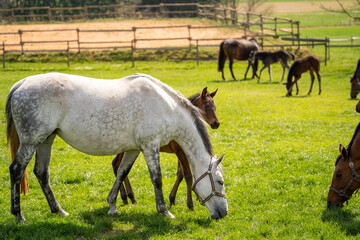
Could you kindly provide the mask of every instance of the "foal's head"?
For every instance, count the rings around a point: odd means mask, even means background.
[[[220,124],[216,113],[216,107],[215,103],[213,99],[215,96],[218,90],[214,91],[215,92],[210,93],[207,91],[207,87],[205,87],[199,96],[193,99],[190,98],[190,99],[194,105],[198,107],[201,111],[201,113],[205,121],[210,125],[212,129],[216,129],[218,128]]]

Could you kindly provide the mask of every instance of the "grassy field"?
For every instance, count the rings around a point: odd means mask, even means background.
[[[130,174],[138,204],[125,206],[118,201],[119,217],[108,216],[106,198],[114,180],[111,168],[112,157],[96,157],[85,155],[71,148],[58,138],[54,144],[51,165],[51,183],[60,205],[71,215],[65,219],[51,213],[34,173],[30,173],[30,194],[21,199],[23,213],[28,222],[18,225],[10,212],[10,185],[8,169],[9,163],[5,139],[5,115],[1,115],[0,145],[1,149],[0,172],[0,239],[55,239],[76,239],[80,238],[101,239],[130,239],[134,238],[163,239],[167,238],[208,239],[221,238],[266,239],[305,239],[356,238],[360,230],[360,218],[359,199],[355,198],[343,209],[326,209],[326,198],[333,171],[339,144],[348,145],[359,117],[353,109],[357,101],[350,99],[349,76],[353,73],[358,55],[355,51],[341,55],[340,59],[331,60],[327,66],[321,66],[323,93],[317,96],[318,86],[316,81],[312,95],[306,96],[309,86],[309,75],[305,74],[299,82],[300,96],[285,97],[285,87],[279,83],[281,72],[279,65],[273,66],[273,83],[269,84],[267,72],[263,74],[262,82],[258,85],[255,80],[223,81],[216,69],[216,61],[202,62],[198,68],[194,62],[169,63],[165,62],[139,62],[134,69],[129,63],[92,63],[74,64],[68,69],[65,64],[10,63],[0,73],[0,111],[4,112],[4,106],[7,94],[12,84],[24,77],[40,73],[55,71],[107,79],[123,77],[136,72],[151,74],[188,96],[200,91],[206,85],[210,91],[219,89],[216,99],[221,126],[216,130],[209,129],[216,154],[227,154],[223,162],[229,213],[226,218],[216,221],[211,220],[207,209],[196,202],[194,213],[186,208],[186,191],[184,182],[180,187],[176,206],[170,209],[176,218],[172,220],[165,219],[156,212],[153,189],[145,162],[142,155],[136,162]],[[161,160],[165,195],[169,195],[174,179],[177,165],[175,155],[161,154]],[[246,64],[237,62],[234,66],[235,73],[241,80]],[[33,170],[34,160],[29,163],[29,172]],[[226,78],[231,79],[226,66]],[[335,50],[340,55],[343,51]]]
[[[169,210],[176,216],[174,220],[165,219],[157,213],[153,189],[145,162],[142,155],[136,160],[130,175],[138,205],[123,205],[119,197],[117,206],[120,214],[116,217],[107,215],[108,208],[106,198],[115,179],[111,167],[112,156],[102,157],[89,156],[72,149],[59,138],[55,141],[50,169],[50,182],[61,207],[70,214],[66,219],[51,213],[40,187],[32,171],[34,164],[33,159],[29,165],[30,194],[21,198],[22,210],[27,222],[18,225],[10,212],[10,202],[9,157],[6,149],[5,114],[0,114],[0,217],[0,239],[239,239],[357,239],[360,232],[360,199],[354,198],[342,209],[327,209],[326,199],[340,143],[344,145],[348,144],[359,121],[359,116],[355,111],[356,100],[351,100],[349,78],[354,72],[359,55],[359,48],[351,49],[331,49],[331,58],[327,66],[321,65],[322,95],[317,95],[319,83],[315,82],[312,94],[307,96],[311,78],[306,72],[299,82],[299,96],[285,97],[286,89],[279,81],[282,73],[280,64],[272,66],[274,83],[268,83],[268,74],[264,70],[260,85],[254,80],[242,80],[246,67],[245,63],[235,62],[234,67],[235,74],[241,81],[231,81],[227,63],[224,70],[227,81],[221,81],[221,74],[217,72],[216,61],[202,62],[197,67],[194,61],[176,62],[137,62],[133,69],[130,62],[115,61],[111,62],[72,63],[69,69],[65,63],[7,63],[6,69],[0,69],[0,111],[4,113],[5,101],[10,88],[16,81],[30,75],[55,71],[105,79],[119,78],[138,72],[149,74],[160,79],[185,95],[190,96],[207,86],[210,92],[219,89],[215,99],[221,124],[218,130],[209,129],[216,155],[225,153],[224,174],[229,210],[228,216],[220,220],[211,220],[207,209],[196,202],[194,213],[186,208],[186,191],[185,182],[180,185],[176,205]],[[169,194],[175,179],[177,164],[175,155],[161,153],[161,163],[163,178],[163,188],[165,196]],[[332,36],[351,36],[358,28],[353,26],[348,28],[337,28],[301,29],[301,36],[317,37]],[[324,48],[313,48],[313,53],[323,58]],[[308,26],[315,26],[318,22],[309,20]],[[298,17],[308,21],[306,16]]]

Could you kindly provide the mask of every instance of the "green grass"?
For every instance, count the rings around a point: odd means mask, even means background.
[[[281,72],[279,64],[273,66],[273,83],[268,84],[268,74],[264,71],[260,85],[254,80],[231,81],[226,63],[225,74],[228,80],[224,82],[217,71],[215,61],[201,62],[199,67],[192,61],[176,63],[162,62],[137,62],[135,68],[131,68],[131,63],[114,62],[76,63],[67,68],[65,63],[9,63],[6,68],[0,70],[0,111],[4,112],[4,106],[7,94],[12,84],[24,77],[40,73],[55,71],[101,78],[117,78],[140,72],[153,75],[188,96],[200,91],[206,85],[210,91],[220,89],[215,99],[221,126],[216,130],[209,129],[216,155],[225,153],[224,174],[229,210],[228,216],[218,221],[210,220],[208,210],[196,202],[194,213],[186,208],[186,190],[184,182],[179,189],[176,206],[170,210],[177,217],[173,220],[165,219],[156,212],[153,189],[145,162],[142,155],[136,162],[130,174],[138,204],[125,206],[118,200],[119,217],[107,216],[106,198],[114,180],[111,165],[112,157],[96,157],[82,154],[68,146],[59,138],[55,141],[51,166],[51,184],[60,204],[70,215],[65,219],[51,213],[40,187],[32,171],[35,161],[29,163],[30,193],[21,199],[23,213],[28,222],[18,225],[10,212],[9,158],[6,150],[5,133],[5,115],[1,115],[0,145],[1,149],[0,170],[0,239],[80,239],[137,239],[141,238],[156,239],[233,239],[353,239],[360,233],[360,219],[359,198],[354,199],[342,209],[326,209],[326,198],[333,171],[339,144],[347,145],[359,120],[354,108],[356,101],[350,99],[349,77],[354,71],[358,54],[353,51],[334,50],[340,56],[331,60],[326,67],[321,65],[323,93],[317,96],[318,86],[316,81],[311,96],[306,95],[310,84],[309,75],[305,73],[299,83],[300,96],[286,97],[285,87],[279,83]],[[174,155],[161,154],[164,192],[165,196],[169,194],[175,178],[177,163]],[[245,63],[235,62],[234,67],[236,76],[241,80],[246,67]],[[314,48],[315,52],[323,50]]]

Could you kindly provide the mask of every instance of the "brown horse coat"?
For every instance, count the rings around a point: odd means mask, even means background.
[[[234,59],[242,61],[246,60],[249,61],[250,53],[253,52],[259,51],[259,47],[255,39],[253,38],[249,40],[240,39],[242,40],[232,39],[227,39],[223,41],[220,45],[220,49],[218,63],[218,72],[222,72],[222,76],[223,80],[225,80],[224,73],[223,69],[227,58],[229,58],[230,64],[229,62],[229,66],[233,79],[236,80],[236,78],[233,73],[232,67],[234,60]],[[245,73],[245,78],[246,80],[247,73],[251,64],[249,63],[247,69]],[[254,70],[252,78],[254,78],[255,74]]]

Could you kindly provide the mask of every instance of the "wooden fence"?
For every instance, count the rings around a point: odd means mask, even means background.
[[[261,14],[240,12],[235,9],[216,6],[218,5],[203,5],[196,3],[176,3],[172,4],[146,5],[126,5],[122,4],[114,5],[104,5],[90,6],[71,8],[61,8],[39,7],[24,8],[0,9],[0,22],[6,22],[29,21],[62,21],[78,19],[106,18],[111,17],[134,18],[150,18],[159,17],[163,18],[170,17],[195,17],[204,18],[222,21],[225,25],[239,25],[247,30],[260,36],[283,37],[281,36],[299,37],[299,22],[290,19],[264,16]],[[183,8],[185,10],[178,10]]]
[[[298,49],[301,46],[311,47],[313,48],[316,46],[323,46],[324,48],[324,61],[326,66],[327,64],[327,60],[331,60],[330,59],[331,48],[359,48],[360,46],[360,37],[356,37],[352,36],[348,38],[338,39],[331,39],[328,37],[322,38],[324,39],[314,38],[295,38],[297,39],[284,37],[282,40],[287,41],[297,42]]]

